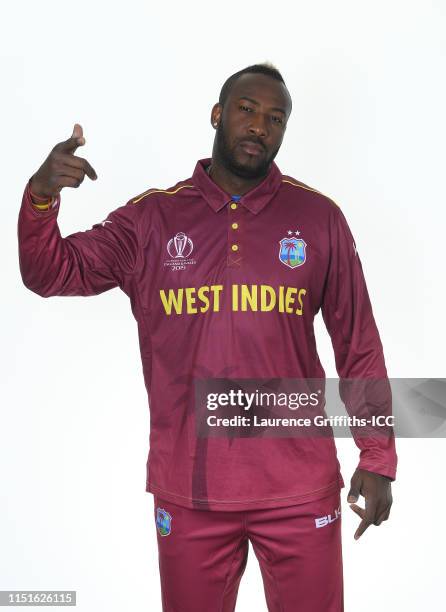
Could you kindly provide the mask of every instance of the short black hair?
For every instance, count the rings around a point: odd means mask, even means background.
[[[241,76],[248,73],[257,74],[263,74],[283,83],[286,86],[283,78],[279,70],[269,63],[263,63],[261,64],[255,64],[238,71],[229,77],[222,86],[219,97],[219,104],[224,105],[232,87],[236,80]]]

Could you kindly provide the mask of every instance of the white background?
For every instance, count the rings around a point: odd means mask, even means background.
[[[54,145],[70,136],[74,122],[81,123],[88,144],[77,152],[90,160],[100,179],[62,192],[61,234],[88,228],[129,199],[150,187],[166,188],[191,175],[197,159],[210,155],[213,135],[208,116],[226,76],[254,62],[271,61],[282,71],[295,105],[277,162],[281,170],[331,196],[343,209],[357,242],[383,343],[390,377],[445,377],[444,348],[445,120],[446,3],[426,0],[243,3],[171,2],[41,2],[14,2],[2,11],[1,54],[2,297],[1,308],[0,589],[77,589],[79,611],[161,611],[152,497],[144,492],[148,434],[148,410],[134,322],[127,297],[116,289],[95,298],[40,298],[22,286],[17,259],[16,224],[23,188]],[[391,519],[378,528],[372,526],[357,543],[352,537],[359,520],[344,502],[359,453],[351,440],[337,440],[346,489],[342,490],[346,611],[414,611],[443,608],[445,440],[398,440],[399,468]],[[251,551],[236,610],[266,611],[258,564]],[[318,347],[327,375],[335,375],[330,341],[319,319],[317,326]]]

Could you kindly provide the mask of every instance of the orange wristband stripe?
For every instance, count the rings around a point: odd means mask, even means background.
[[[35,194],[29,189],[31,196],[33,200],[37,200],[40,203],[48,202],[53,198],[46,197],[42,197]]]

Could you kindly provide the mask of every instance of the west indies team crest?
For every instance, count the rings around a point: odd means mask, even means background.
[[[297,238],[301,234],[297,229],[294,233],[289,229],[287,237],[283,238],[279,241],[279,258],[281,262],[291,268],[295,268],[304,264],[306,260],[306,242],[301,238]]]
[[[168,536],[171,532],[171,527],[172,517],[167,511],[162,508],[158,507],[156,511],[156,523],[157,529],[161,536]]]

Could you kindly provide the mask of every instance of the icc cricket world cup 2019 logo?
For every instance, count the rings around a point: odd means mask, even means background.
[[[164,262],[164,266],[166,266],[172,271],[186,270],[188,266],[196,264],[196,259],[191,256],[194,246],[190,237],[183,232],[177,232],[174,237],[169,239],[166,246],[170,259]]]
[[[191,239],[183,232],[178,232],[175,236],[168,241],[167,246],[167,250],[169,254],[172,258],[187,258],[192,252],[193,248],[193,244]]]

